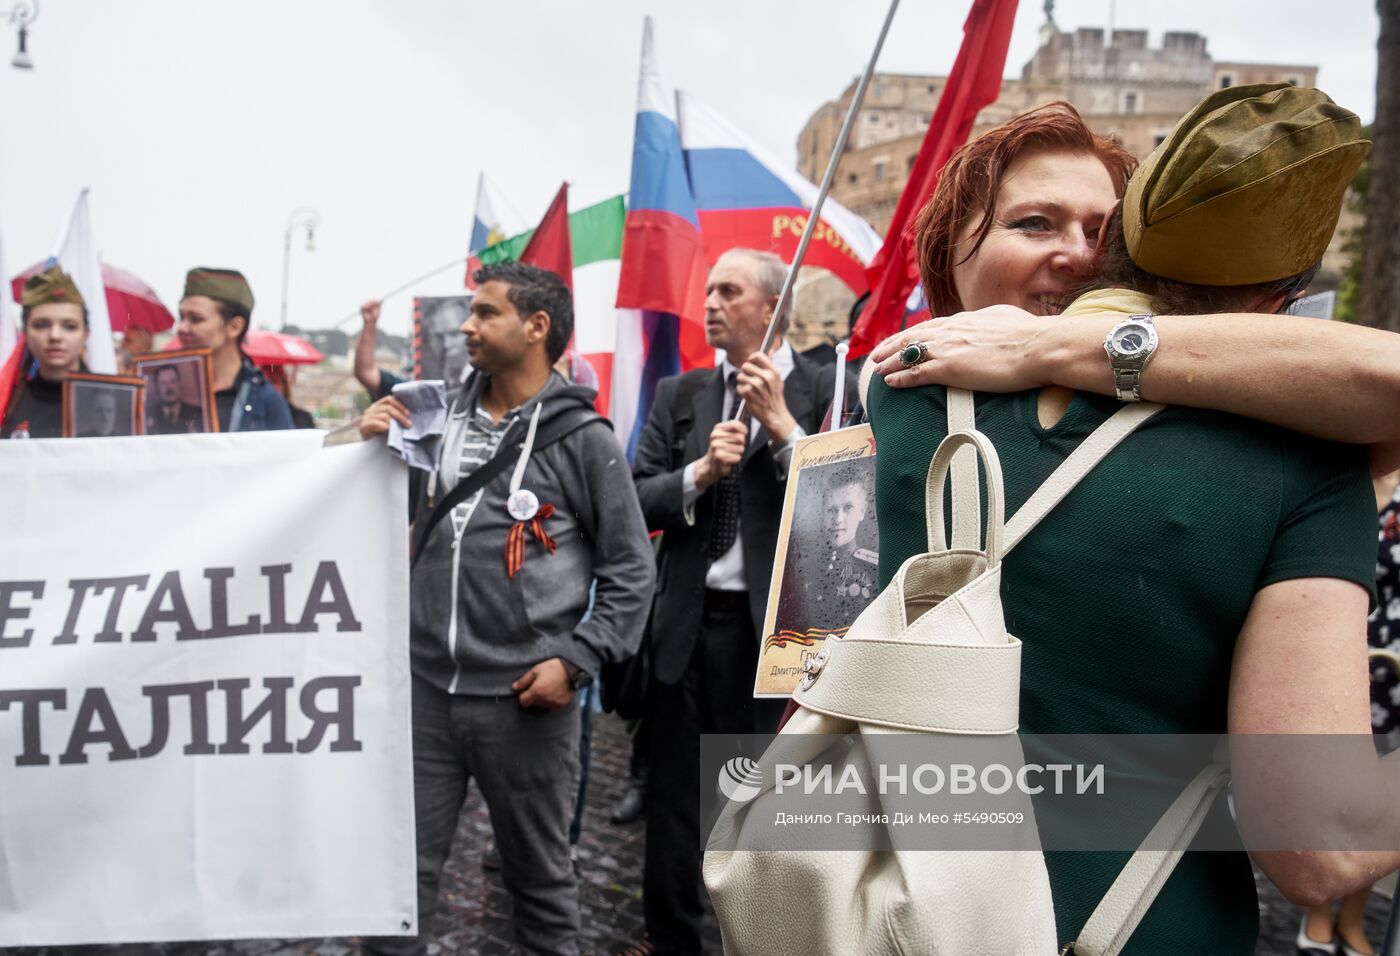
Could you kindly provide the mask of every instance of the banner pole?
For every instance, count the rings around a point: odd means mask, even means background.
[[[839,161],[870,82],[880,53],[900,0],[892,0],[868,62],[859,80],[840,131],[834,144],[818,193],[810,211],[797,249],[781,290],[778,301],[760,349],[766,355],[783,317],[790,304],[796,278],[820,217],[821,210],[833,182]],[[741,400],[735,409],[731,420],[741,419],[746,409],[746,402]]]

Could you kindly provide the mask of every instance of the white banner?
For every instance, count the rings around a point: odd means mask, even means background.
[[[321,432],[299,432],[0,442],[0,947],[231,938],[401,934],[416,931],[404,467],[375,443],[320,449]]]

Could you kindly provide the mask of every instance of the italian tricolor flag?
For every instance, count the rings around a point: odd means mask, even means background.
[[[620,437],[631,433],[632,421],[619,422],[612,406],[614,355],[616,348],[619,311],[615,306],[619,274],[622,237],[626,210],[624,197],[620,195],[569,214],[570,243],[573,263],[572,277],[575,319],[574,351],[590,363],[599,378],[598,408],[601,413],[613,418],[616,432]],[[533,235],[531,230],[489,247],[478,254],[482,264],[518,259]]]

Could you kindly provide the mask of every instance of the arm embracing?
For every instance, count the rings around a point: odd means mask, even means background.
[[[1150,401],[1221,410],[1337,441],[1373,444],[1400,440],[1400,336],[1380,330],[1287,315],[1218,314],[1195,316],[1155,316],[1162,342],[1143,376],[1142,396]],[[891,387],[938,383],[976,390],[1015,391],[1049,384],[1113,396],[1113,379],[1102,342],[1120,316],[1038,317],[1006,305],[923,322],[881,344],[872,355]],[[902,368],[896,352],[915,340],[926,343],[932,358],[910,370]]]
[[[1241,832],[1258,865],[1290,900],[1305,905],[1319,904],[1353,892],[1400,865],[1396,807],[1400,794],[1400,762],[1376,758],[1370,735],[1365,632],[1367,593],[1354,583],[1331,578],[1306,578],[1275,583],[1257,593],[1234,654],[1229,695],[1229,723],[1234,792]]]

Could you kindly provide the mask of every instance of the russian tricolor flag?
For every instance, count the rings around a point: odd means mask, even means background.
[[[625,441],[630,458],[646,420],[658,379],[687,369],[713,365],[713,350],[705,343],[702,323],[705,267],[695,203],[685,165],[673,91],[662,76],[654,48],[652,20],[645,20],[631,177],[617,297],[618,327],[613,366],[612,418],[619,437]]]
[[[819,188],[789,168],[688,92],[681,92],[678,97],[681,138],[703,239],[705,264],[712,265],[723,251],[738,246],[770,250],[791,264]],[[881,237],[863,220],[828,196],[823,206],[822,217],[804,260],[804,266],[825,267],[846,283],[858,296],[868,290],[865,266],[881,246]]]
[[[475,285],[471,275],[482,265],[478,255],[481,251],[526,231],[527,225],[524,219],[506,199],[497,186],[483,173],[479,174],[476,198],[476,205],[468,248],[469,256],[464,284],[466,288],[475,290]]]

